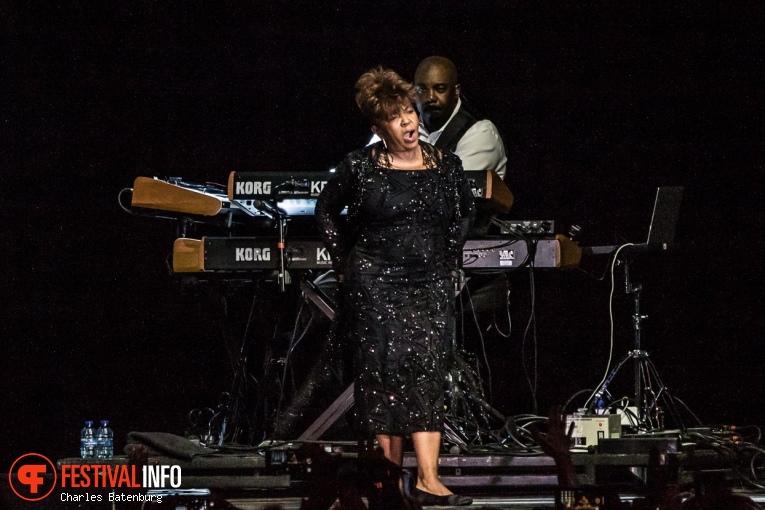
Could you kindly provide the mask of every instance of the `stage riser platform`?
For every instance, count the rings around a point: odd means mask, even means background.
[[[182,472],[181,489],[203,488],[216,489],[272,490],[301,488],[309,482],[311,475],[311,465],[296,459],[295,450],[281,449],[278,455],[251,454],[200,456],[187,460],[161,456],[149,457],[148,464],[159,466],[168,465],[179,466]],[[447,486],[464,487],[474,490],[497,489],[512,491],[553,489],[557,484],[555,465],[551,458],[543,455],[445,455],[439,457],[439,474]],[[574,453],[572,459],[580,483],[588,485],[612,484],[633,485],[637,491],[644,483],[649,460],[649,454],[624,454]],[[682,483],[691,483],[694,469],[723,469],[728,467],[713,451],[703,451],[690,454],[676,453],[672,463],[676,470],[676,478]],[[417,465],[414,454],[407,452],[404,458],[403,468],[415,473]],[[59,469],[62,464],[91,464],[104,462],[70,458],[58,460]],[[358,462],[356,453],[334,453],[341,459]],[[107,462],[111,464],[128,464],[128,458],[120,456]]]

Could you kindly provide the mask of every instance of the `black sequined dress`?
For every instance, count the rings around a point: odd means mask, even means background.
[[[454,285],[452,274],[475,213],[473,197],[459,159],[451,153],[444,153],[428,144],[421,143],[426,169],[409,171],[385,168],[384,147],[379,143],[352,153],[341,163],[317,200],[316,213],[325,242],[332,255],[335,270],[345,275],[343,290],[342,330],[345,342],[352,342],[356,376],[354,416],[358,430],[366,434],[410,435],[414,431],[442,431],[444,417],[445,358],[454,330]],[[341,211],[347,206],[347,217],[341,217]]]

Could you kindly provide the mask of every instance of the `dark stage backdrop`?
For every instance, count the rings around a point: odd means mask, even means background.
[[[180,176],[192,181],[224,182],[230,171],[325,170],[368,140],[369,128],[353,104],[353,82],[365,69],[384,63],[410,79],[419,60],[434,53],[450,57],[460,69],[463,93],[500,126],[508,153],[508,182],[516,196],[514,219],[553,219],[560,230],[575,222],[583,228],[582,245],[645,240],[655,187],[684,184],[686,191],[675,252],[638,260],[634,276],[644,285],[645,343],[665,382],[705,423],[765,424],[761,392],[762,195],[754,177],[762,165],[762,26],[755,10],[740,4],[702,2],[690,7],[661,2],[616,7],[607,2],[528,5],[521,2],[473,2],[449,11],[450,2],[420,6],[342,2],[332,9],[301,2],[263,2],[137,2],[92,6],[30,2],[3,5],[1,198],[2,394],[0,472],[21,454],[33,451],[56,457],[76,454],[82,420],[112,419],[119,451],[129,430],[184,432],[192,408],[217,406],[218,394],[232,383],[232,363],[242,339],[252,290],[231,288],[225,299],[206,287],[179,284],[166,270],[175,230],[172,223],[129,216],[118,207],[117,194],[138,176]],[[533,394],[523,368],[534,368],[532,335],[523,341],[532,299],[528,274],[511,275],[512,335],[506,339],[489,331],[482,346],[473,339],[470,349],[490,363],[482,372],[495,406],[507,415],[545,410],[600,381],[608,355],[608,280],[605,260],[590,260],[579,271],[538,273],[536,280],[536,390]],[[249,365],[256,379],[284,353],[296,296],[279,297],[268,287],[260,290],[255,309],[273,321],[257,321]],[[616,358],[630,349],[629,305],[617,282]],[[306,371],[321,334],[305,339],[292,357]],[[629,392],[630,370],[621,375]]]

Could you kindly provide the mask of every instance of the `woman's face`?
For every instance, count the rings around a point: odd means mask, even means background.
[[[416,110],[412,104],[407,102],[402,104],[397,114],[384,121],[379,121],[377,125],[372,126],[372,131],[384,140],[389,150],[396,151],[401,151],[412,150],[418,147],[419,138],[419,134],[418,130],[419,122]]]

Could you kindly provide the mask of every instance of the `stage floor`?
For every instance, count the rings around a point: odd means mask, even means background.
[[[487,497],[475,495],[473,503],[470,507],[422,507],[426,509],[462,509],[466,508],[479,509],[545,510],[555,508],[553,496],[535,495],[527,496],[493,496]],[[301,498],[265,499],[257,499],[237,498],[226,501],[239,510],[300,510]],[[762,507],[765,502],[765,496],[758,494],[746,494]],[[635,499],[635,495],[625,495],[621,501],[629,502]]]
[[[182,475],[181,486],[174,488],[143,489],[144,494],[163,495],[163,506],[149,504],[143,508],[167,508],[167,502],[190,510],[214,503],[216,508],[253,509],[299,509],[303,499],[308,493],[319,467],[301,458],[294,444],[280,444],[278,448],[190,456],[184,459],[162,455],[151,455],[142,461],[148,467],[178,466]],[[441,455],[438,471],[445,484],[457,493],[475,498],[472,508],[554,509],[557,482],[554,461],[545,455],[533,454],[528,455],[492,453],[479,455]],[[571,454],[580,484],[599,487],[607,487],[626,502],[644,496],[649,454],[636,450],[634,442],[625,447],[617,443],[624,453],[579,452]],[[726,473],[727,485],[735,492],[748,496],[761,505],[765,502],[765,491],[750,490],[730,468],[730,462],[711,449],[694,449],[676,452],[672,443],[664,443],[674,479],[686,487],[692,487],[694,473],[700,470],[714,470]],[[338,466],[364,462],[354,453],[345,451],[345,445],[327,443],[320,446]],[[94,464],[105,462],[72,458],[58,460],[58,466]],[[403,467],[410,472],[417,467],[412,452],[406,452]],[[111,466],[131,465],[127,457],[119,456],[106,462]],[[352,472],[356,474],[364,469],[353,467]]]

